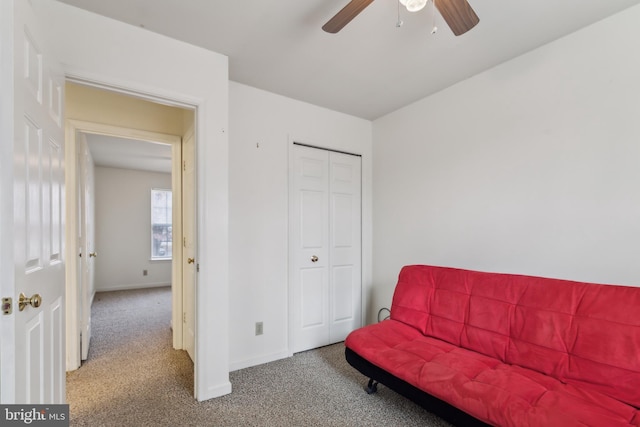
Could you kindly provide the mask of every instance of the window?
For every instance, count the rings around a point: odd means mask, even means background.
[[[152,238],[151,255],[151,260],[166,259],[172,259],[172,190],[151,189],[151,234]]]

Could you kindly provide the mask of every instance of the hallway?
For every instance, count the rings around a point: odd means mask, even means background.
[[[71,425],[116,425],[125,419],[132,425],[146,425],[165,408],[171,408],[177,398],[187,403],[193,403],[193,364],[185,351],[173,350],[171,343],[171,287],[135,290],[96,293],[92,310],[92,325],[93,335],[88,358],[78,370],[67,373],[67,400],[70,405]],[[115,414],[123,418],[116,422]]]

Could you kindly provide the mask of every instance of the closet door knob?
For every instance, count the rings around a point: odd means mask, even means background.
[[[311,258],[311,261],[315,263],[316,262],[317,262],[319,258],[315,255],[314,254]]]

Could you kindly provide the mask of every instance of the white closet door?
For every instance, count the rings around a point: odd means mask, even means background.
[[[293,283],[293,308],[293,328],[292,335],[293,353],[324,345],[329,342],[328,303],[329,305],[329,213],[328,209],[329,199],[329,152],[300,146],[294,146],[293,193],[292,230],[293,258],[292,263],[294,267],[291,279]]]
[[[329,180],[330,202],[329,207],[330,251],[329,255],[330,265],[330,301],[329,306],[330,326],[329,343],[343,341],[351,330],[361,326],[361,170],[361,158],[357,156],[330,152],[330,173]]]
[[[293,159],[291,226],[291,288],[292,318],[291,335],[293,352],[303,351],[343,340],[349,332],[360,325],[361,301],[361,253],[360,164],[360,157],[302,146],[295,145]]]

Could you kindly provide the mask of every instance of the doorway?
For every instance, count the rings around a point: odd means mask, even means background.
[[[194,111],[162,105],[105,90],[67,83],[67,146],[75,150],[70,156],[78,156],[81,152],[82,141],[89,140],[87,151],[95,151],[97,146],[108,147],[107,152],[100,154],[102,165],[130,170],[140,169],[141,164],[155,165],[158,174],[167,166],[158,164],[168,157],[168,172],[170,176],[171,202],[173,209],[171,242],[165,242],[164,250],[172,248],[172,257],[164,260],[153,260],[151,226],[141,232],[150,234],[142,244],[144,253],[134,268],[139,267],[140,282],[144,288],[143,274],[154,272],[149,266],[154,263],[169,263],[171,272],[173,345],[175,349],[194,348],[193,333],[184,335],[184,319],[195,319],[195,304],[191,301],[185,301],[184,296],[195,299],[195,275],[190,275],[191,282],[185,282],[183,276],[185,268],[195,269],[183,259],[183,242],[195,240],[195,227],[191,226],[189,235],[184,235],[182,224],[185,217],[195,217],[195,197],[191,194],[188,199],[192,204],[183,204],[183,194],[195,192],[195,180],[183,188],[183,165],[195,162],[194,149],[188,157],[183,159],[183,136],[195,145],[194,128]],[[85,347],[90,338],[90,320],[91,302],[96,289],[82,282],[81,269],[70,265],[66,272],[72,275],[76,271],[77,277],[68,280],[67,299],[67,370],[73,370],[80,366],[79,349],[86,358]],[[77,197],[68,204],[68,224],[85,221],[72,205],[80,205],[81,198]],[[89,264],[101,261],[100,251],[86,247],[89,256],[73,258]],[[71,188],[82,182],[81,169],[67,174],[72,178],[67,184]],[[143,205],[145,220],[151,217],[151,206]],[[82,240],[72,236],[68,240],[71,246],[75,243],[82,244]],[[127,190],[128,185],[125,181],[121,186],[121,190]],[[73,232],[76,227],[68,227],[67,232]],[[77,246],[71,253],[79,253]],[[189,313],[185,313],[185,306],[189,307]],[[70,199],[75,193],[69,192]],[[154,132],[146,129],[159,129]],[[164,154],[168,147],[169,155]],[[79,217],[73,218],[73,212]],[[193,341],[184,341],[190,337]]]
[[[294,143],[292,149],[292,162],[290,182],[290,240],[290,293],[292,302],[290,332],[293,353],[334,343],[344,340],[349,332],[361,325],[362,302],[361,181],[361,156]]]

